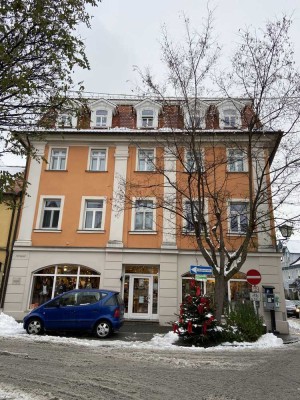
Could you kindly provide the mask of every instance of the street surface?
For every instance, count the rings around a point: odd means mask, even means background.
[[[142,400],[187,400],[191,399],[204,400],[295,400],[300,398],[300,342],[270,349],[216,350],[207,350],[200,352],[175,347],[169,350],[154,350],[127,348],[78,346],[73,344],[25,340],[11,337],[2,337],[0,341],[0,388],[4,391],[9,389],[20,390],[26,393],[31,400],[74,400],[78,399],[99,400],[125,400],[129,399]],[[12,396],[6,397],[0,395],[0,399],[18,400],[23,397]]]

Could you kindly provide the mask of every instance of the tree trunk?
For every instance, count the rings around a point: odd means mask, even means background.
[[[224,276],[222,275],[217,275],[215,278],[215,303],[216,311],[215,316],[218,322],[220,323],[223,312],[225,296],[227,281],[226,281]]]

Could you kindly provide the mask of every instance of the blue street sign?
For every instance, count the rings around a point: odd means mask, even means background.
[[[198,274],[201,275],[205,274],[209,275],[212,274],[212,267],[210,266],[199,266],[191,265],[190,268],[190,273],[194,274]]]

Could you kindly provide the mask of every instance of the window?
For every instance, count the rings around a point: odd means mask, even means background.
[[[52,149],[51,148],[50,165],[50,170],[65,170],[66,168],[66,161],[67,149],[65,148],[56,148]]]
[[[230,202],[229,206],[230,210],[229,209],[230,215],[230,232],[235,233],[245,233],[247,229],[248,225],[248,203],[246,202]]]
[[[106,110],[96,110],[96,127],[107,127],[107,121],[108,111]]]
[[[189,150],[187,151],[186,152],[186,164],[185,166],[188,172],[197,172],[197,162],[198,162],[200,167],[200,171],[198,172],[203,172],[204,168],[204,156],[203,151],[199,151],[195,153],[193,151]]]
[[[241,172],[245,171],[244,160],[244,154],[243,150],[237,149],[229,149],[228,152],[228,171],[231,172]]]
[[[138,163],[137,167],[138,171],[153,171],[154,169],[154,149],[138,149]]]
[[[58,123],[57,121],[58,127],[72,127],[72,116],[68,114],[60,114],[58,117]]]
[[[197,201],[191,201],[187,200],[186,202],[185,200],[184,211],[185,218],[184,221],[184,231],[190,233],[195,233],[195,228],[193,223],[192,212],[193,209],[194,219],[196,221],[197,221],[199,216],[199,202]]]
[[[34,308],[40,305],[58,295],[73,289],[99,289],[100,285],[100,274],[97,272],[87,267],[78,265],[66,264],[57,264],[59,265],[45,267],[35,272],[33,275],[29,308]],[[49,303],[49,307],[55,306],[54,302]]]
[[[90,154],[90,164],[89,169],[92,171],[105,171],[106,169],[106,150],[104,149],[91,149]]]
[[[61,209],[61,200],[59,199],[44,199],[43,211],[42,218],[41,228],[44,229],[58,229],[59,225],[59,221]]]
[[[225,128],[232,128],[237,127],[237,121],[236,110],[232,109],[225,109],[223,112],[223,116],[224,120],[223,123]]]
[[[104,200],[85,200],[84,221],[84,225],[83,229],[91,229],[93,230],[102,229],[103,219],[103,212]]]
[[[143,109],[142,112],[142,127],[151,128],[153,127],[154,115],[154,111],[151,109]]]
[[[135,230],[148,231],[152,231],[154,227],[153,215],[154,201],[152,200],[136,200],[135,205],[134,231]]]

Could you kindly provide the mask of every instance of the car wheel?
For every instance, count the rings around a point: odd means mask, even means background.
[[[30,320],[26,328],[26,330],[28,334],[39,335],[43,333],[44,331],[43,324],[41,320],[37,318],[34,318]]]
[[[106,338],[110,336],[112,332],[112,328],[110,323],[107,321],[102,321],[98,322],[95,328],[95,331],[96,337],[101,338]]]

